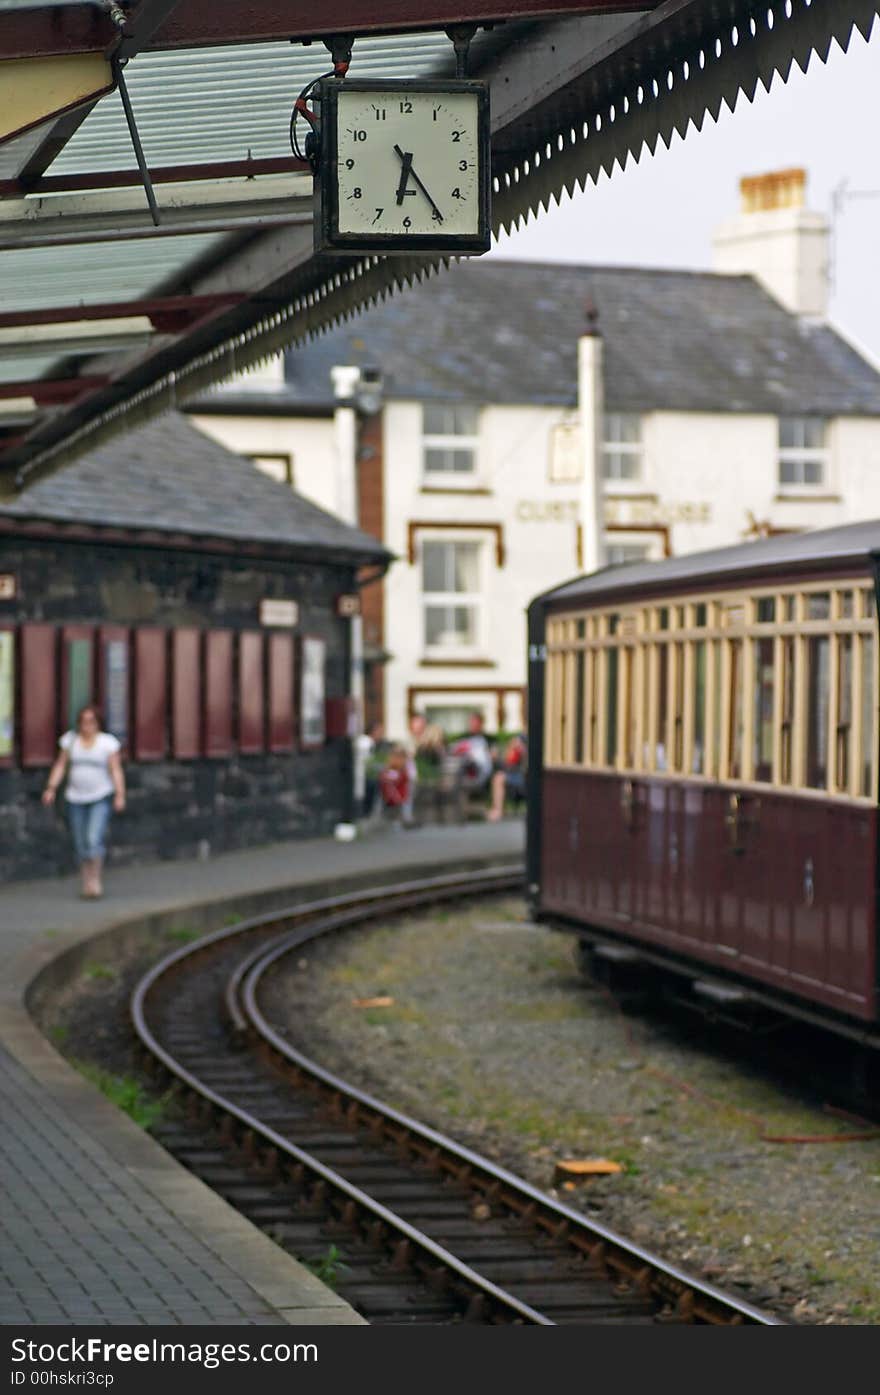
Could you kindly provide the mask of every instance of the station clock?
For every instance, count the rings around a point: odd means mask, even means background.
[[[485,252],[490,247],[490,141],[488,88],[484,83],[469,80],[392,82],[324,79],[315,89],[316,105],[321,117],[315,222],[316,250],[356,254],[364,252],[463,255]]]

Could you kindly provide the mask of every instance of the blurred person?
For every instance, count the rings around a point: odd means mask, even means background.
[[[48,807],[54,805],[58,789],[66,777],[65,797],[68,820],[81,877],[81,895],[91,900],[103,895],[102,868],[106,852],[106,838],[112,811],[123,812],[126,802],[125,781],[118,738],[101,729],[99,711],[94,705],[86,705],[77,714],[75,727],[62,735],[59,741],[60,751],[50,771],[41,802]]]
[[[468,735],[455,743],[451,751],[462,759],[462,787],[470,793],[481,793],[488,790],[493,772],[493,759],[489,742],[484,730],[484,718],[478,710],[470,714],[468,725]]]
[[[379,775],[385,764],[391,746],[385,737],[384,724],[375,720],[358,739],[364,761],[365,783],[362,816],[368,819],[375,814],[380,806],[379,795]]]
[[[525,780],[527,761],[527,747],[524,735],[520,733],[511,738],[502,757],[497,760],[491,779],[491,803],[487,815],[488,821],[498,821],[503,817],[505,802],[509,798],[516,806],[526,798]]]
[[[379,776],[379,791],[383,809],[389,815],[398,815],[404,826],[408,825],[407,807],[410,801],[411,788],[409,772],[410,757],[404,745],[396,745],[391,750],[386,763]]]

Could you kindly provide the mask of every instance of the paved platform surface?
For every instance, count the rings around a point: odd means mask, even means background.
[[[382,832],[347,845],[317,839],[228,854],[205,862],[171,862],[110,872],[103,902],[80,902],[74,878],[15,884],[0,891],[0,1185],[4,1197],[0,1215],[0,1322],[7,1324],[325,1324],[362,1322],[352,1309],[183,1168],[64,1061],[35,1026],[23,1002],[27,985],[57,955],[95,934],[144,916],[261,893],[432,865],[461,865],[474,859],[509,858],[523,847],[523,824],[509,820],[498,824]]]

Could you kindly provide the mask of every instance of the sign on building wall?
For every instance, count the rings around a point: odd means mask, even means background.
[[[259,620],[261,625],[279,627],[296,627],[299,617],[299,608],[296,601],[283,599],[264,599],[260,601],[259,612]]]
[[[325,715],[325,683],[326,645],[323,639],[313,636],[303,636],[301,647],[301,676],[300,709],[301,717],[300,742],[303,747],[316,747],[323,744],[326,736]]]
[[[15,599],[17,595],[17,580],[15,574],[9,573],[0,573],[0,601],[6,601]]]
[[[13,752],[14,728],[14,693],[15,689],[14,652],[14,636],[12,630],[0,631],[0,760],[10,758]]]

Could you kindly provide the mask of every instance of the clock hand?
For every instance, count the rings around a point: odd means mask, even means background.
[[[415,193],[414,189],[410,191],[407,186],[412,169],[412,162],[413,156],[411,152],[404,153],[396,144],[394,148],[396,154],[400,157],[402,164],[400,179],[396,193],[397,204],[402,205],[404,197]]]
[[[412,166],[412,152],[403,153],[399,146],[395,145],[394,150],[404,164],[401,174],[401,179],[397,192],[397,202],[402,204],[402,193],[411,193],[405,187],[410,175],[421,190],[431,206],[438,221],[443,221],[443,215],[424,184]]]

